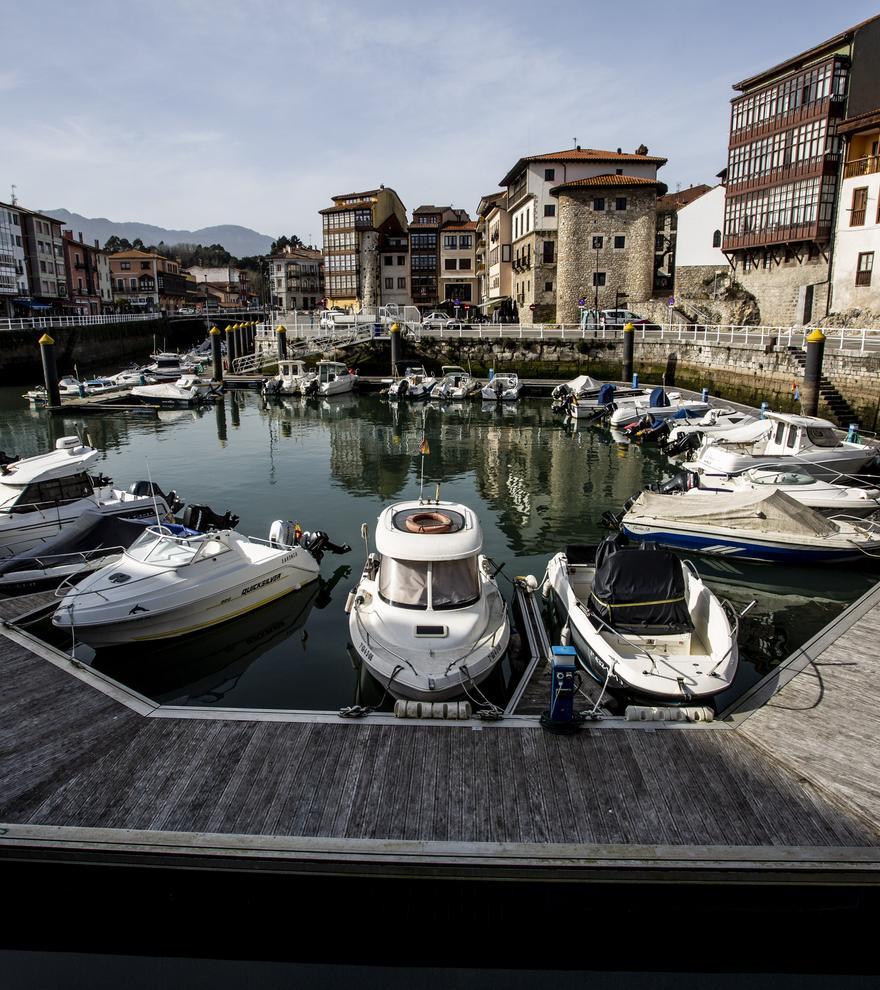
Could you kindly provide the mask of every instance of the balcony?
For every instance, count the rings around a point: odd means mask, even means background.
[[[778,245],[797,242],[827,242],[831,235],[831,224],[827,221],[796,225],[781,225],[756,231],[725,235],[723,239],[722,250],[726,252],[740,249]]]
[[[844,179],[862,176],[880,172],[880,156],[874,155],[849,161],[845,164],[843,175]]]
[[[781,114],[750,125],[730,135],[729,146],[734,147],[747,143],[759,137],[781,131],[802,123],[827,117],[838,116],[843,113],[844,105],[843,98],[832,95]]]
[[[524,172],[522,178],[508,191],[507,208],[508,211],[512,209],[514,205],[524,198],[527,194],[528,190],[527,179],[527,172]]]
[[[827,154],[799,162],[781,166],[750,178],[736,181],[728,181],[726,188],[728,195],[738,194],[778,185],[786,182],[826,175],[835,175],[838,169],[840,156],[834,153]]]

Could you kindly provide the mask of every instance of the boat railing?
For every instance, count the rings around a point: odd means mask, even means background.
[[[61,598],[65,597],[74,590],[73,582],[80,576],[83,568],[81,567],[71,574],[66,576],[54,590],[53,595],[57,598]],[[118,546],[119,547],[102,548],[100,552],[102,557],[117,553],[121,555],[125,552],[126,547]],[[78,556],[83,556],[82,563],[83,567],[90,562],[82,553],[73,553],[65,555],[51,555],[56,557],[67,556],[77,557]],[[42,565],[44,570],[48,569],[46,565]],[[34,558],[36,561],[40,558]]]
[[[708,676],[718,676],[715,672],[721,664],[725,662],[731,654],[734,648],[738,644],[738,640],[740,620],[740,615],[728,599],[720,599],[721,606],[722,610],[727,617],[731,632],[730,637],[730,644],[724,654],[712,667],[708,672]]]

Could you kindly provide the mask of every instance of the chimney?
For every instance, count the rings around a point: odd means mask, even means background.
[[[619,147],[617,149],[617,154],[621,154],[622,153],[622,149],[623,148]]]
[[[96,249],[100,249],[99,239],[95,239],[94,242],[94,246]]]
[[[79,231],[78,236],[78,238],[80,243],[84,243],[83,233]]]

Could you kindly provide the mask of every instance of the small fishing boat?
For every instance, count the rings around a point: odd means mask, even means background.
[[[74,398],[87,396],[85,384],[73,376],[64,376],[59,379],[58,388],[60,398]],[[31,404],[38,406],[46,405],[48,401],[47,393],[44,385],[39,385],[25,393],[23,397],[28,399]]]
[[[164,516],[176,509],[180,504],[174,491],[165,495],[158,486],[148,481],[136,481],[127,492],[115,488],[110,478],[89,475],[88,469],[99,456],[99,451],[83,443],[78,436],[60,438],[52,451],[32,457],[20,459],[0,467],[0,558],[13,556],[41,545],[75,522],[84,512],[93,510],[103,514],[137,518]]]
[[[173,406],[190,406],[206,400],[213,388],[212,382],[204,380],[193,374],[184,374],[175,382],[159,382],[153,385],[133,387],[131,391],[132,396],[152,405]]]
[[[431,394],[437,382],[435,377],[427,373],[423,366],[407,367],[405,375],[391,384],[388,391],[389,400],[400,400],[407,399],[411,401],[426,400]]]
[[[701,417],[710,409],[709,404],[701,400],[691,400],[683,398],[679,392],[668,392],[661,386],[653,389],[648,396],[633,397],[617,403],[610,416],[610,425],[623,428],[628,424],[636,421],[647,415],[659,420],[677,418]]]
[[[151,355],[152,364],[145,367],[144,371],[158,382],[173,382],[177,380],[183,375],[190,375],[198,373],[200,369],[200,362],[194,362],[179,354],[168,352],[160,352]]]
[[[376,552],[368,554],[364,571],[346,606],[353,646],[372,675],[396,698],[441,702],[466,693],[488,676],[505,652],[511,634],[507,610],[495,580],[495,568],[482,553],[482,531],[476,515],[466,505],[437,499],[401,502],[388,507],[379,515],[376,531]]]
[[[669,429],[664,448],[668,456],[675,457],[697,449],[710,437],[741,435],[747,430],[760,437],[769,428],[765,422],[752,415],[723,407],[713,407],[703,416],[695,420],[689,419],[683,422],[669,421]],[[759,427],[754,424],[764,424]]]
[[[618,535],[606,538],[599,546],[571,546],[551,559],[544,589],[545,597],[552,595],[580,660],[593,678],[610,689],[656,701],[687,703],[707,698],[731,686],[738,664],[737,632],[738,616],[726,602],[721,602],[703,582],[695,568],[666,550],[631,547]]]
[[[324,548],[343,553],[350,548],[333,546],[323,533],[304,534],[297,543],[291,527],[278,520],[272,524],[268,541],[242,535],[232,528],[202,531],[180,524],[151,525],[121,556],[68,590],[63,584],[57,593],[67,592],[52,617],[53,625],[94,647],[176,638],[232,620],[292,592],[317,579]]]
[[[831,519],[794,499],[778,487],[767,492],[755,491],[727,494],[696,491],[684,498],[676,494],[660,494],[644,491],[628,503],[618,522],[622,531],[630,538],[698,553],[715,554],[746,560],[792,563],[840,563],[880,557],[880,526],[861,520]]]
[[[880,488],[838,484],[818,479],[802,466],[795,464],[791,466],[772,466],[753,468],[734,476],[704,476],[684,470],[658,488],[662,494],[680,493],[714,493],[718,495],[748,492],[767,493],[772,490],[781,490],[798,502],[829,516],[868,517],[880,510]]]
[[[484,401],[497,401],[512,402],[518,400],[522,386],[516,373],[493,374],[487,384],[482,387],[481,396]]]
[[[444,400],[462,400],[468,398],[480,389],[479,382],[460,366],[441,366],[441,377],[432,392],[432,397]]]
[[[840,438],[832,423],[821,418],[774,412],[767,412],[763,421],[739,428],[742,432],[708,438],[684,468],[706,475],[732,475],[756,466],[800,464],[816,477],[834,481],[841,475],[855,474],[876,460],[877,448]]]
[[[313,394],[317,393],[319,386],[318,376],[315,370],[307,368],[304,362],[299,360],[280,360],[278,374],[265,382],[263,389],[266,394],[297,395]]]
[[[351,392],[357,384],[357,374],[343,363],[328,361],[321,361],[317,363],[318,391],[320,395],[326,397]]]

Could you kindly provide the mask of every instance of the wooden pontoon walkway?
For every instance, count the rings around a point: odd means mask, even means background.
[[[123,855],[132,859],[260,863],[260,869],[341,871],[471,871],[492,876],[668,877],[721,874],[792,880],[824,874],[847,883],[878,879],[880,838],[877,826],[878,767],[876,659],[870,647],[880,628],[880,585],[812,646],[825,688],[820,696],[809,670],[785,684],[770,704],[746,718],[759,699],[754,692],[727,724],[654,726],[611,720],[569,736],[549,735],[531,718],[491,724],[394,723],[387,718],[351,723],[326,716],[303,719],[277,714],[168,710],[142,701],[39,646],[11,627],[0,638],[0,858]],[[812,656],[806,647],[794,660]]]

